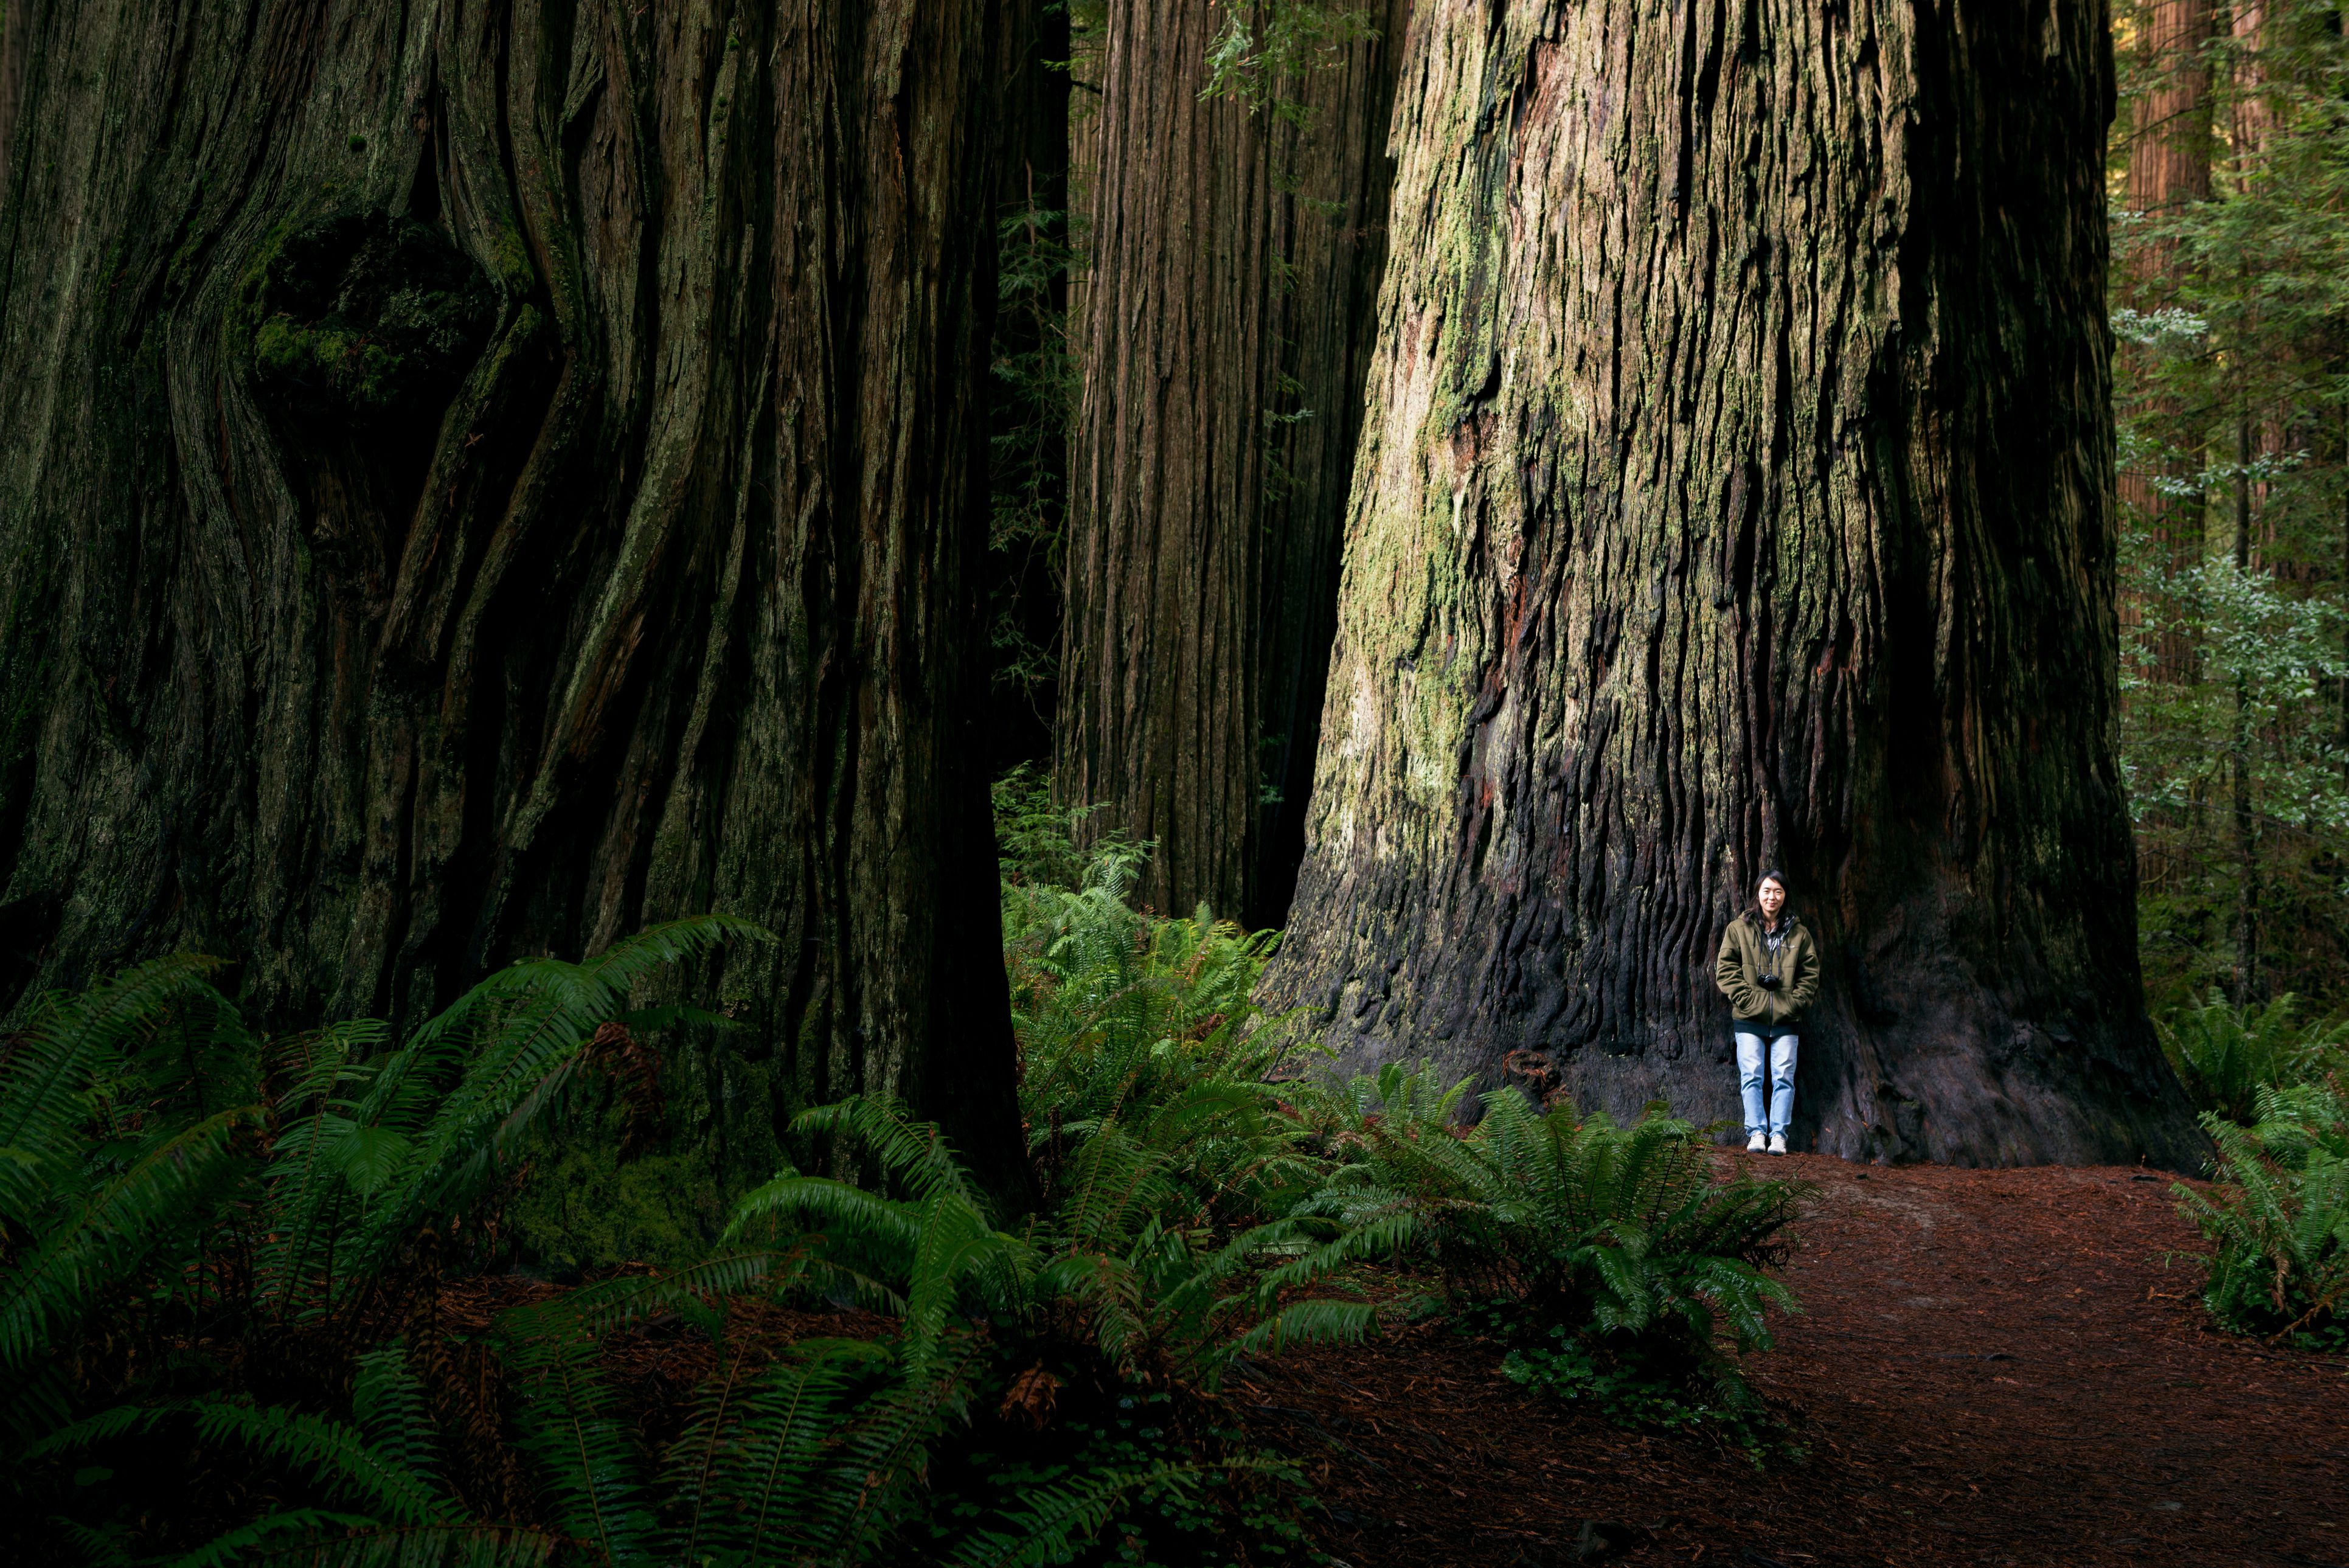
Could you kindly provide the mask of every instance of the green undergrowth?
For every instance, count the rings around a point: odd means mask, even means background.
[[[534,1138],[528,1146],[525,1173],[508,1214],[521,1266],[528,1273],[571,1284],[620,1259],[673,1268],[698,1259],[730,1217],[730,1203],[705,1150],[687,1146],[621,1158],[625,1137],[617,1114],[585,1122],[575,1136]]]
[[[2269,1004],[2237,1006],[2215,992],[2204,1004],[2180,1008],[2159,1027],[2165,1051],[2202,1110],[2201,1123],[2215,1147],[2208,1193],[2179,1184],[2174,1193],[2209,1245],[2202,1301],[2222,1329],[2312,1351],[2349,1351],[2349,1024],[2304,1021],[2289,994]]]
[[[2157,1032],[2166,1057],[2198,1108],[2245,1126],[2259,1119],[2258,1098],[2262,1089],[2282,1088],[2321,1078],[2349,1047],[2349,1021],[2307,1019],[2298,997],[2287,993],[2265,1004],[2235,1005],[2215,990],[2200,1004],[2188,1003],[2157,1021]]]
[[[1791,1253],[1793,1222],[1813,1191],[1805,1183],[1741,1175],[1723,1183],[1713,1176],[1708,1132],[1651,1106],[1628,1128],[1602,1114],[1539,1108],[1514,1088],[1482,1096],[1483,1117],[1464,1133],[1452,1121],[1470,1083],[1442,1087],[1429,1069],[1396,1064],[1310,1100],[1338,1162],[1308,1208],[1353,1225],[1396,1224],[1407,1248],[1433,1264],[1458,1326],[1503,1344],[1506,1376],[1565,1400],[1587,1402],[1622,1426],[1705,1433],[1763,1460],[1801,1452],[1738,1367],[1741,1356],[1772,1347],[1769,1313],[1797,1310],[1792,1293],[1769,1272]]]
[[[1211,917],[1150,918],[1124,901],[1145,845],[1075,842],[1082,820],[1030,799],[1037,818],[1005,865],[1003,933],[1036,1204],[1010,1211],[976,1185],[936,1129],[878,1096],[802,1111],[780,1143],[813,1155],[730,1197],[660,1127],[674,1084],[659,1042],[715,1022],[686,1006],[637,1007],[659,969],[764,934],[715,920],[659,928],[583,965],[541,960],[500,974],[404,1040],[365,1022],[280,1039],[252,1033],[193,958],[145,966],[81,995],[53,997],[0,1060],[0,1437],[12,1562],[223,1563],[295,1554],[313,1563],[1162,1564],[1173,1568],[1312,1562],[1313,1502],[1298,1460],[1250,1439],[1222,1387],[1235,1367],[1381,1333],[1380,1281],[1429,1275],[1462,1326],[1501,1341],[1510,1375],[1636,1426],[1699,1429],[1761,1449],[1769,1428],[1735,1366],[1792,1299],[1769,1275],[1802,1190],[1783,1182],[1711,1182],[1695,1130],[1654,1112],[1630,1128],[1490,1094],[1474,1128],[1458,1125],[1467,1089],[1399,1068],[1340,1084],[1316,1047],[1253,1000],[1275,939]],[[646,1346],[695,1347],[686,1374]]]
[[[2349,1074],[2336,1065],[2325,1079],[2261,1088],[2249,1126],[2209,1112],[2201,1119],[2219,1152],[2212,1170],[2217,1183],[2206,1193],[2180,1184],[2173,1191],[2210,1246],[2202,1300],[2216,1323],[2228,1330],[2311,1351],[2349,1352]]]

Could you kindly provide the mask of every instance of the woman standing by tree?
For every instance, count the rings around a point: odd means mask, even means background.
[[[1734,919],[1725,931],[1716,965],[1716,985],[1732,1005],[1748,1151],[1785,1155],[1793,1108],[1794,1084],[1801,1017],[1818,990],[1818,962],[1813,939],[1799,919],[1785,910],[1786,890],[1782,872],[1764,872],[1755,892],[1758,908]],[[1765,1043],[1770,1081],[1766,1117],[1764,1084]]]

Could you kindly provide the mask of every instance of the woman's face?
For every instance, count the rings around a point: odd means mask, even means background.
[[[1765,916],[1775,921],[1785,900],[1785,890],[1780,882],[1774,879],[1765,879],[1759,885],[1757,896],[1760,906]]]

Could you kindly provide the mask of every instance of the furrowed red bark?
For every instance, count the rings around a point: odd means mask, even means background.
[[[1084,387],[1071,459],[1071,501],[1055,780],[1063,799],[1107,808],[1088,824],[1157,843],[1137,896],[1158,909],[1186,913],[1200,903],[1261,925],[1284,912],[1299,853],[1333,615],[1339,541],[1370,353],[1391,161],[1382,150],[1409,4],[1382,5],[1381,35],[1287,86],[1306,113],[1303,126],[1227,98],[1202,98],[1221,14],[1190,0],[1133,0],[1112,6],[1103,50],[1083,335]]]
[[[770,925],[780,944],[726,954],[719,992],[748,1032],[699,1064],[703,1130],[754,1162],[771,1157],[777,1110],[858,1090],[893,1089],[943,1122],[988,1177],[1016,1186],[1020,1158],[986,797],[971,729],[986,678],[972,597],[984,534],[983,446],[1002,4],[907,6],[845,0],[577,0],[81,1],[9,9],[21,77],[0,204],[0,647],[11,698],[0,732],[0,932],[9,998],[155,951],[198,946],[244,957],[244,985],[270,1017],[423,1013],[514,954],[593,951],[655,919],[719,908]]]
[[[2127,1159],[2191,1167],[2202,1145],[2144,1017],[2135,949],[2133,857],[2112,746],[2116,640],[2102,150],[2113,91],[2102,11],[2083,0],[1956,12],[1902,0],[1656,9],[1599,0],[1432,0],[1417,13],[1396,116],[1397,175],[1378,356],[1356,473],[1308,859],[1268,1000],[1303,1006],[1352,1063],[1415,1055],[1492,1078],[1511,1047],[1548,1050],[1578,1103],[1628,1114],[1653,1096],[1702,1121],[1737,1114],[1726,1006],[1711,983],[1715,944],[1762,868],[1782,865],[1824,951],[1824,994],[1806,1026],[1796,1089],[1797,1141],[1847,1156],[1991,1163]]]

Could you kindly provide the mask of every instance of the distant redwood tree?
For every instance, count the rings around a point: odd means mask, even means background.
[[[1393,139],[1400,155],[1378,351],[1357,470],[1307,861],[1269,998],[1304,1006],[1355,1061],[1416,1054],[1489,1074],[1513,1047],[1547,1050],[1578,1103],[1628,1112],[1655,1096],[1702,1119],[1736,1114],[1725,1006],[1712,985],[1715,944],[1763,868],[1783,865],[1826,959],[1798,1077],[1797,1137],[1846,1156],[1980,1162],[2199,1160],[2199,1138],[2144,1016],[2135,944],[2133,857],[2113,748],[2116,641],[2103,150],[2114,95],[2102,8],[2082,0],[1960,11],[1897,0],[1690,8],[1438,0],[1417,14]]]
[[[905,1096],[1001,1180],[1021,1169],[986,791],[973,730],[984,683],[972,591],[985,529],[983,391],[1007,58],[1030,21],[1026,4],[884,5],[859,0],[395,4],[388,0],[69,0],[9,6],[0,121],[0,944],[7,1001],[144,954],[191,946],[241,955],[254,1000],[276,1016],[421,1014],[513,954],[589,951],[659,917],[718,908],[768,924],[781,943],[728,954],[719,985],[748,1046],[702,1062],[705,1121],[770,1150],[777,1106],[885,1088]]]
[[[1064,800],[1106,808],[1088,823],[1154,842],[1137,896],[1159,910],[1187,913],[1203,900],[1223,915],[1277,924],[1285,913],[1302,846],[1335,607],[1340,538],[1385,251],[1389,125],[1410,0],[1344,6],[1310,0],[1217,9],[1198,0],[1123,0],[1110,8],[1100,54],[1084,315],[1076,325],[1085,377],[1071,448],[1065,610],[1054,779]],[[1267,30],[1314,22],[1336,28],[1324,45],[1216,70],[1215,57],[1234,15],[1277,13]]]

